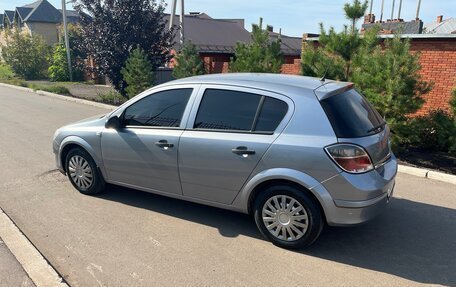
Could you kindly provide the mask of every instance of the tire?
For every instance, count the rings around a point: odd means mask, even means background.
[[[283,248],[292,249],[304,248],[310,246],[319,236],[324,226],[324,222],[320,205],[309,195],[304,191],[295,187],[286,185],[277,185],[268,187],[259,193],[254,202],[254,216],[256,224],[261,234],[275,245]],[[285,199],[285,204],[282,203]]]
[[[92,195],[97,194],[103,191],[105,187],[105,182],[103,178],[100,173],[96,164],[88,152],[81,148],[74,148],[67,154],[65,163],[66,167],[67,175],[72,185],[81,193],[87,195]]]

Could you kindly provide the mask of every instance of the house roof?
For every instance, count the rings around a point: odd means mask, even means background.
[[[29,5],[28,9],[29,8],[34,6],[33,9],[23,21],[28,22],[42,22],[57,23],[61,22],[62,14],[51,4],[46,0],[40,0]]]
[[[20,20],[24,20],[33,9],[34,8],[28,7],[17,7],[15,13],[15,15],[17,15],[22,19]]]
[[[449,18],[440,22],[434,21],[436,22],[426,23],[424,25],[424,33],[435,34],[456,34],[456,18]]]
[[[226,20],[212,19],[209,17],[196,17],[193,15],[185,15],[184,20],[185,29],[184,30],[184,35],[185,39],[190,41],[195,44],[200,52],[223,53],[233,53],[237,42],[248,42],[251,40],[250,33],[245,28],[240,26],[237,22]],[[179,41],[180,33],[177,31],[175,34],[174,42],[178,45]],[[177,30],[179,21],[179,16],[174,16],[175,29]],[[170,15],[166,13],[165,18],[169,24]]]
[[[269,37],[274,40],[279,38],[280,36],[281,44],[281,51],[282,51],[284,55],[301,55],[302,43],[302,38],[300,37],[294,37],[282,35],[278,33],[274,32],[269,32]]]
[[[78,12],[74,10],[66,10],[67,19],[69,23],[75,23],[79,22],[80,17],[79,16]],[[62,9],[58,9],[59,12],[62,13]]]
[[[381,30],[390,31],[390,33],[395,33],[396,31],[405,34],[422,34],[423,24],[421,21],[399,22],[394,21],[392,22],[374,23],[370,23],[362,24],[362,29],[368,30],[380,26]]]
[[[14,16],[15,11],[7,10],[5,10],[4,18],[5,16],[10,22],[11,23],[13,22]]]
[[[11,23],[16,18],[24,22],[35,22],[58,23],[62,23],[62,10],[56,8],[46,0],[39,0],[34,2],[20,7],[16,7],[15,11],[6,10],[5,15]],[[75,23],[79,21],[79,16],[77,12],[73,10],[67,10],[67,18],[69,23]]]
[[[225,53],[234,54],[237,42],[251,43],[251,33],[244,28],[244,19],[213,19],[205,13],[197,14],[185,15],[184,22],[184,35],[185,39],[190,41],[197,46],[198,52],[217,53]],[[281,35],[282,44],[281,49],[284,55],[301,55],[301,49],[302,39],[298,37],[292,37]],[[175,16],[174,21],[174,26],[176,31],[174,40],[176,47],[178,47],[180,35],[178,30],[179,16]],[[279,34],[273,32],[269,32],[271,39],[277,39]],[[165,14],[165,20],[168,22],[170,18],[170,14]]]

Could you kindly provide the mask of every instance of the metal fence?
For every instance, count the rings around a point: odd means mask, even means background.
[[[155,85],[157,85],[174,80],[174,78],[172,75],[173,68],[167,68],[161,67],[163,68],[157,68],[159,69],[155,71]]]

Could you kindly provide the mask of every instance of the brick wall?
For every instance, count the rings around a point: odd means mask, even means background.
[[[419,110],[416,114],[421,115],[425,114],[431,110],[440,108],[449,111],[449,101],[451,97],[452,89],[456,87],[456,38],[451,39],[413,39],[411,43],[411,51],[420,53],[420,63],[422,68],[420,73],[422,76],[423,80],[434,82],[433,90],[424,97],[426,101],[421,110]]]
[[[296,57],[291,57],[290,55],[289,59],[285,58],[285,62],[282,66],[282,70],[281,71],[282,74],[289,74],[300,75],[301,73],[301,59]]]

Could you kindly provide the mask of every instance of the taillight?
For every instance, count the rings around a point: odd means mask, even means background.
[[[361,173],[369,171],[373,169],[373,165],[371,160],[368,154],[365,149],[359,146],[351,144],[337,144],[324,148],[332,160],[342,169],[347,172],[352,173]]]

